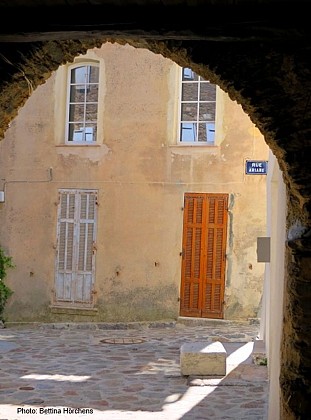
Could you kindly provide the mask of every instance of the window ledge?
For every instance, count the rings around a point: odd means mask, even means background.
[[[181,154],[187,154],[191,153],[196,154],[211,154],[216,155],[214,154],[219,154],[220,150],[219,146],[215,145],[212,146],[208,145],[180,145],[178,144],[172,145],[173,144],[169,145],[168,146],[172,153]]]
[[[169,147],[176,147],[180,148],[181,147],[201,147],[210,148],[214,148],[218,147],[218,146],[214,144],[202,143],[179,143],[177,144],[170,144]]]
[[[102,145],[100,144],[89,144],[75,143],[69,144],[65,143],[67,144],[59,144],[55,146],[58,147],[99,147]]]
[[[98,309],[97,308],[73,306],[72,307],[68,305],[60,306],[62,305],[50,305],[50,307],[51,313],[56,314],[60,314],[85,315],[89,316],[96,315],[98,311]]]

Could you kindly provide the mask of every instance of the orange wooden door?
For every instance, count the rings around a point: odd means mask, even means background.
[[[184,199],[183,245],[182,260],[181,295],[180,314],[182,316],[214,318],[223,318],[223,312],[225,281],[225,261],[227,234],[228,194],[202,193],[186,193]]]

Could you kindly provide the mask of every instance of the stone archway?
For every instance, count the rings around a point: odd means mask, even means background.
[[[70,7],[64,2],[62,15],[61,5],[56,8],[36,8],[19,10],[43,17],[41,22],[31,17],[19,28],[15,22],[8,32],[0,35],[1,88],[0,107],[0,138],[2,138],[9,124],[35,88],[46,80],[59,65],[74,58],[78,54],[108,41],[127,43],[139,48],[147,48],[156,53],[172,59],[181,65],[189,65],[198,73],[216,83],[240,104],[265,137],[266,141],[278,160],[287,189],[288,200],[286,256],[285,296],[281,370],[281,404],[282,418],[291,419],[306,418],[310,407],[309,398],[310,380],[307,375],[310,363],[310,313],[309,309],[311,260],[310,221],[310,177],[308,154],[310,150],[311,118],[310,95],[311,82],[310,57],[310,32],[306,20],[307,12],[300,8],[291,8],[293,2],[278,2],[283,12],[287,10],[291,20],[279,21],[278,13],[267,7],[259,7],[260,1],[253,0],[250,8],[237,1],[234,9],[230,1],[221,1],[221,8],[214,6],[211,0],[205,9],[201,1],[186,2],[178,1],[175,6],[165,6],[161,1],[154,1],[152,11],[148,10],[143,1],[119,2],[119,8],[113,6],[113,1],[102,2],[101,8],[84,8],[81,1],[79,8]],[[4,21],[15,11],[13,1],[9,6],[0,6]],[[198,24],[197,16],[202,13],[211,14],[213,24]],[[99,11],[104,18],[104,24],[99,23],[93,16],[100,16]],[[148,12],[144,19],[137,13]]]

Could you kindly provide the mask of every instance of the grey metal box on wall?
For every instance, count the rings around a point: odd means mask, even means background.
[[[270,262],[270,237],[258,237],[257,240],[257,262],[263,262],[267,263]]]

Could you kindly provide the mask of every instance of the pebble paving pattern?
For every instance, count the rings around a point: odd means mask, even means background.
[[[11,326],[0,330],[0,420],[35,420],[47,418],[54,420],[72,419],[103,420],[163,420],[199,420],[220,419],[267,420],[268,381],[267,367],[255,364],[251,356],[238,364],[234,358],[235,350],[251,347],[258,334],[259,325],[237,322],[212,323],[203,325],[187,325],[177,322],[158,323],[108,324],[39,324],[35,326]],[[224,378],[182,376],[180,372],[180,348],[183,343],[192,341],[221,341],[230,356],[227,360],[227,373]]]

